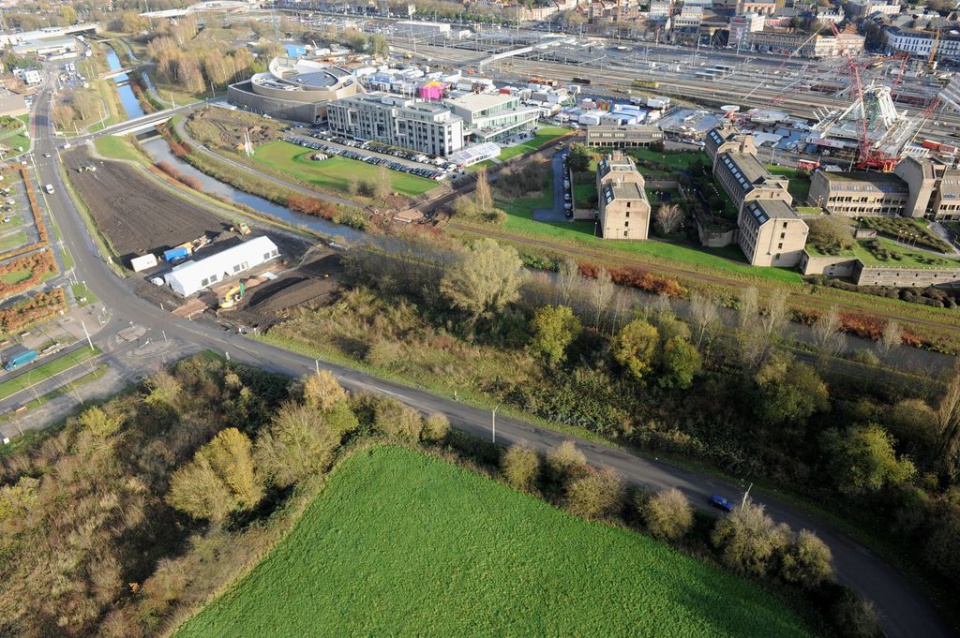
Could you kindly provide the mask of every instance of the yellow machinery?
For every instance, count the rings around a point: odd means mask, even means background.
[[[229,290],[219,302],[219,309],[223,310],[235,308],[238,303],[245,293],[245,284],[241,282]]]
[[[249,235],[251,232],[249,227],[247,223],[243,222],[238,222],[231,226],[230,229],[231,232],[235,232],[241,235]]]

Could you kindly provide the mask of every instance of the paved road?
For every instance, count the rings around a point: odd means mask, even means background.
[[[314,369],[314,360],[295,353],[282,350],[201,324],[179,319],[137,297],[130,282],[115,277],[98,254],[73,203],[67,195],[59,173],[52,164],[41,164],[37,169],[39,182],[55,184],[55,193],[46,199],[63,234],[64,242],[75,258],[78,271],[91,289],[111,311],[111,320],[95,339],[97,343],[115,342],[117,333],[133,324],[184,342],[195,348],[208,348],[228,353],[232,360],[291,375],[304,375]],[[884,616],[884,628],[891,637],[923,636],[929,638],[954,635],[931,605],[897,572],[863,548],[825,526],[772,499],[758,498],[776,519],[787,523],[796,529],[805,528],[816,531],[833,551],[839,579],[876,604]],[[580,445],[592,464],[611,466],[631,481],[655,487],[678,486],[696,503],[703,504],[711,493],[720,492],[734,498],[740,495],[742,486],[703,477],[662,463],[652,462],[606,447],[580,441]],[[454,426],[480,436],[490,436],[490,414],[486,411],[437,397],[427,392],[376,379],[355,371],[331,364],[320,364],[339,377],[347,389],[389,394],[424,412],[441,412],[447,414]],[[497,442],[503,444],[524,440],[541,450],[557,445],[568,437],[536,427],[517,419],[501,416],[497,420]],[[49,118],[51,107],[49,90],[44,90],[37,99],[36,140],[38,153],[50,152],[54,149]]]
[[[552,154],[551,167],[553,175],[553,193],[552,208],[536,209],[532,212],[534,220],[542,222],[565,222],[570,221],[565,217],[564,210],[564,157],[568,151],[558,151]]]

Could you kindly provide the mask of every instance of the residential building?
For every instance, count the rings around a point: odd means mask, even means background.
[[[726,120],[721,126],[709,130],[706,135],[704,149],[707,153],[713,165],[716,161],[717,155],[727,152],[734,151],[741,153],[756,154],[756,149],[753,135],[749,133],[741,133]]]
[[[648,18],[668,17],[671,13],[673,5],[672,2],[655,1],[650,3],[648,12],[647,14]]]
[[[768,2],[756,0],[738,0],[736,10],[736,14],[748,14],[773,15],[777,9],[777,2]]]
[[[845,4],[846,8],[852,20],[861,17],[866,17],[878,13],[891,16],[898,15],[901,11],[901,6],[898,1],[888,2],[884,0],[848,0]]]
[[[599,198],[599,223],[602,237],[608,239],[644,240],[648,238],[651,208],[644,189],[645,181],[630,158],[617,151],[601,159],[598,165],[596,181]]]
[[[855,173],[849,172],[815,171],[811,177],[811,186],[808,198],[809,203],[825,209],[832,214],[841,216],[854,217],[865,215],[878,215],[895,216],[903,214],[910,196],[909,188],[906,182],[896,175],[883,173]]]
[[[766,18],[765,14],[753,13],[737,15],[732,16],[729,21],[729,44],[737,43],[746,44],[747,40],[748,34],[763,30]]]
[[[772,175],[759,161],[755,155],[750,153],[728,151],[718,154],[714,163],[713,173],[721,186],[732,200],[738,212],[738,219],[742,217],[745,204],[750,201],[761,199],[770,200],[779,200],[788,205],[793,201],[788,191],[788,179]]]
[[[793,207],[781,200],[758,199],[747,202],[738,221],[738,244],[751,265],[771,267],[793,267],[799,265],[808,234],[808,227]]]
[[[884,28],[884,45],[890,51],[901,51],[910,53],[912,57],[929,58],[936,41],[935,59],[960,59],[960,36],[957,32],[944,29],[940,31],[938,43],[936,31],[924,31],[895,27]]]
[[[960,169],[951,168],[946,165],[927,158],[905,157],[897,166],[894,173],[905,182],[909,192],[902,214],[906,216],[950,220],[960,219]]]
[[[463,147],[464,135],[464,123],[462,118],[452,113],[449,108],[437,102],[417,100],[384,93],[371,93],[346,98],[330,103],[327,108],[327,117],[330,130],[362,140],[371,140],[435,156],[447,156],[458,151]]]
[[[442,102],[464,121],[464,136],[471,141],[500,141],[534,127],[540,115],[540,108],[523,106],[519,96],[499,94],[470,93],[459,97],[446,99]]]
[[[619,126],[597,125],[586,127],[586,139],[585,144],[590,147],[606,147],[619,149],[646,146],[663,139],[663,131],[656,126]]]

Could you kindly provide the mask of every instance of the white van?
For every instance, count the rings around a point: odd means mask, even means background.
[[[47,184],[43,187],[47,194],[52,194],[54,193],[54,189],[52,185],[53,184]]]

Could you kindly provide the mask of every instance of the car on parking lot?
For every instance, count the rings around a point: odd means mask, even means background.
[[[734,508],[734,504],[724,497],[717,494],[715,494],[710,497],[709,501],[710,505],[719,509],[723,510],[727,512],[731,512]]]

